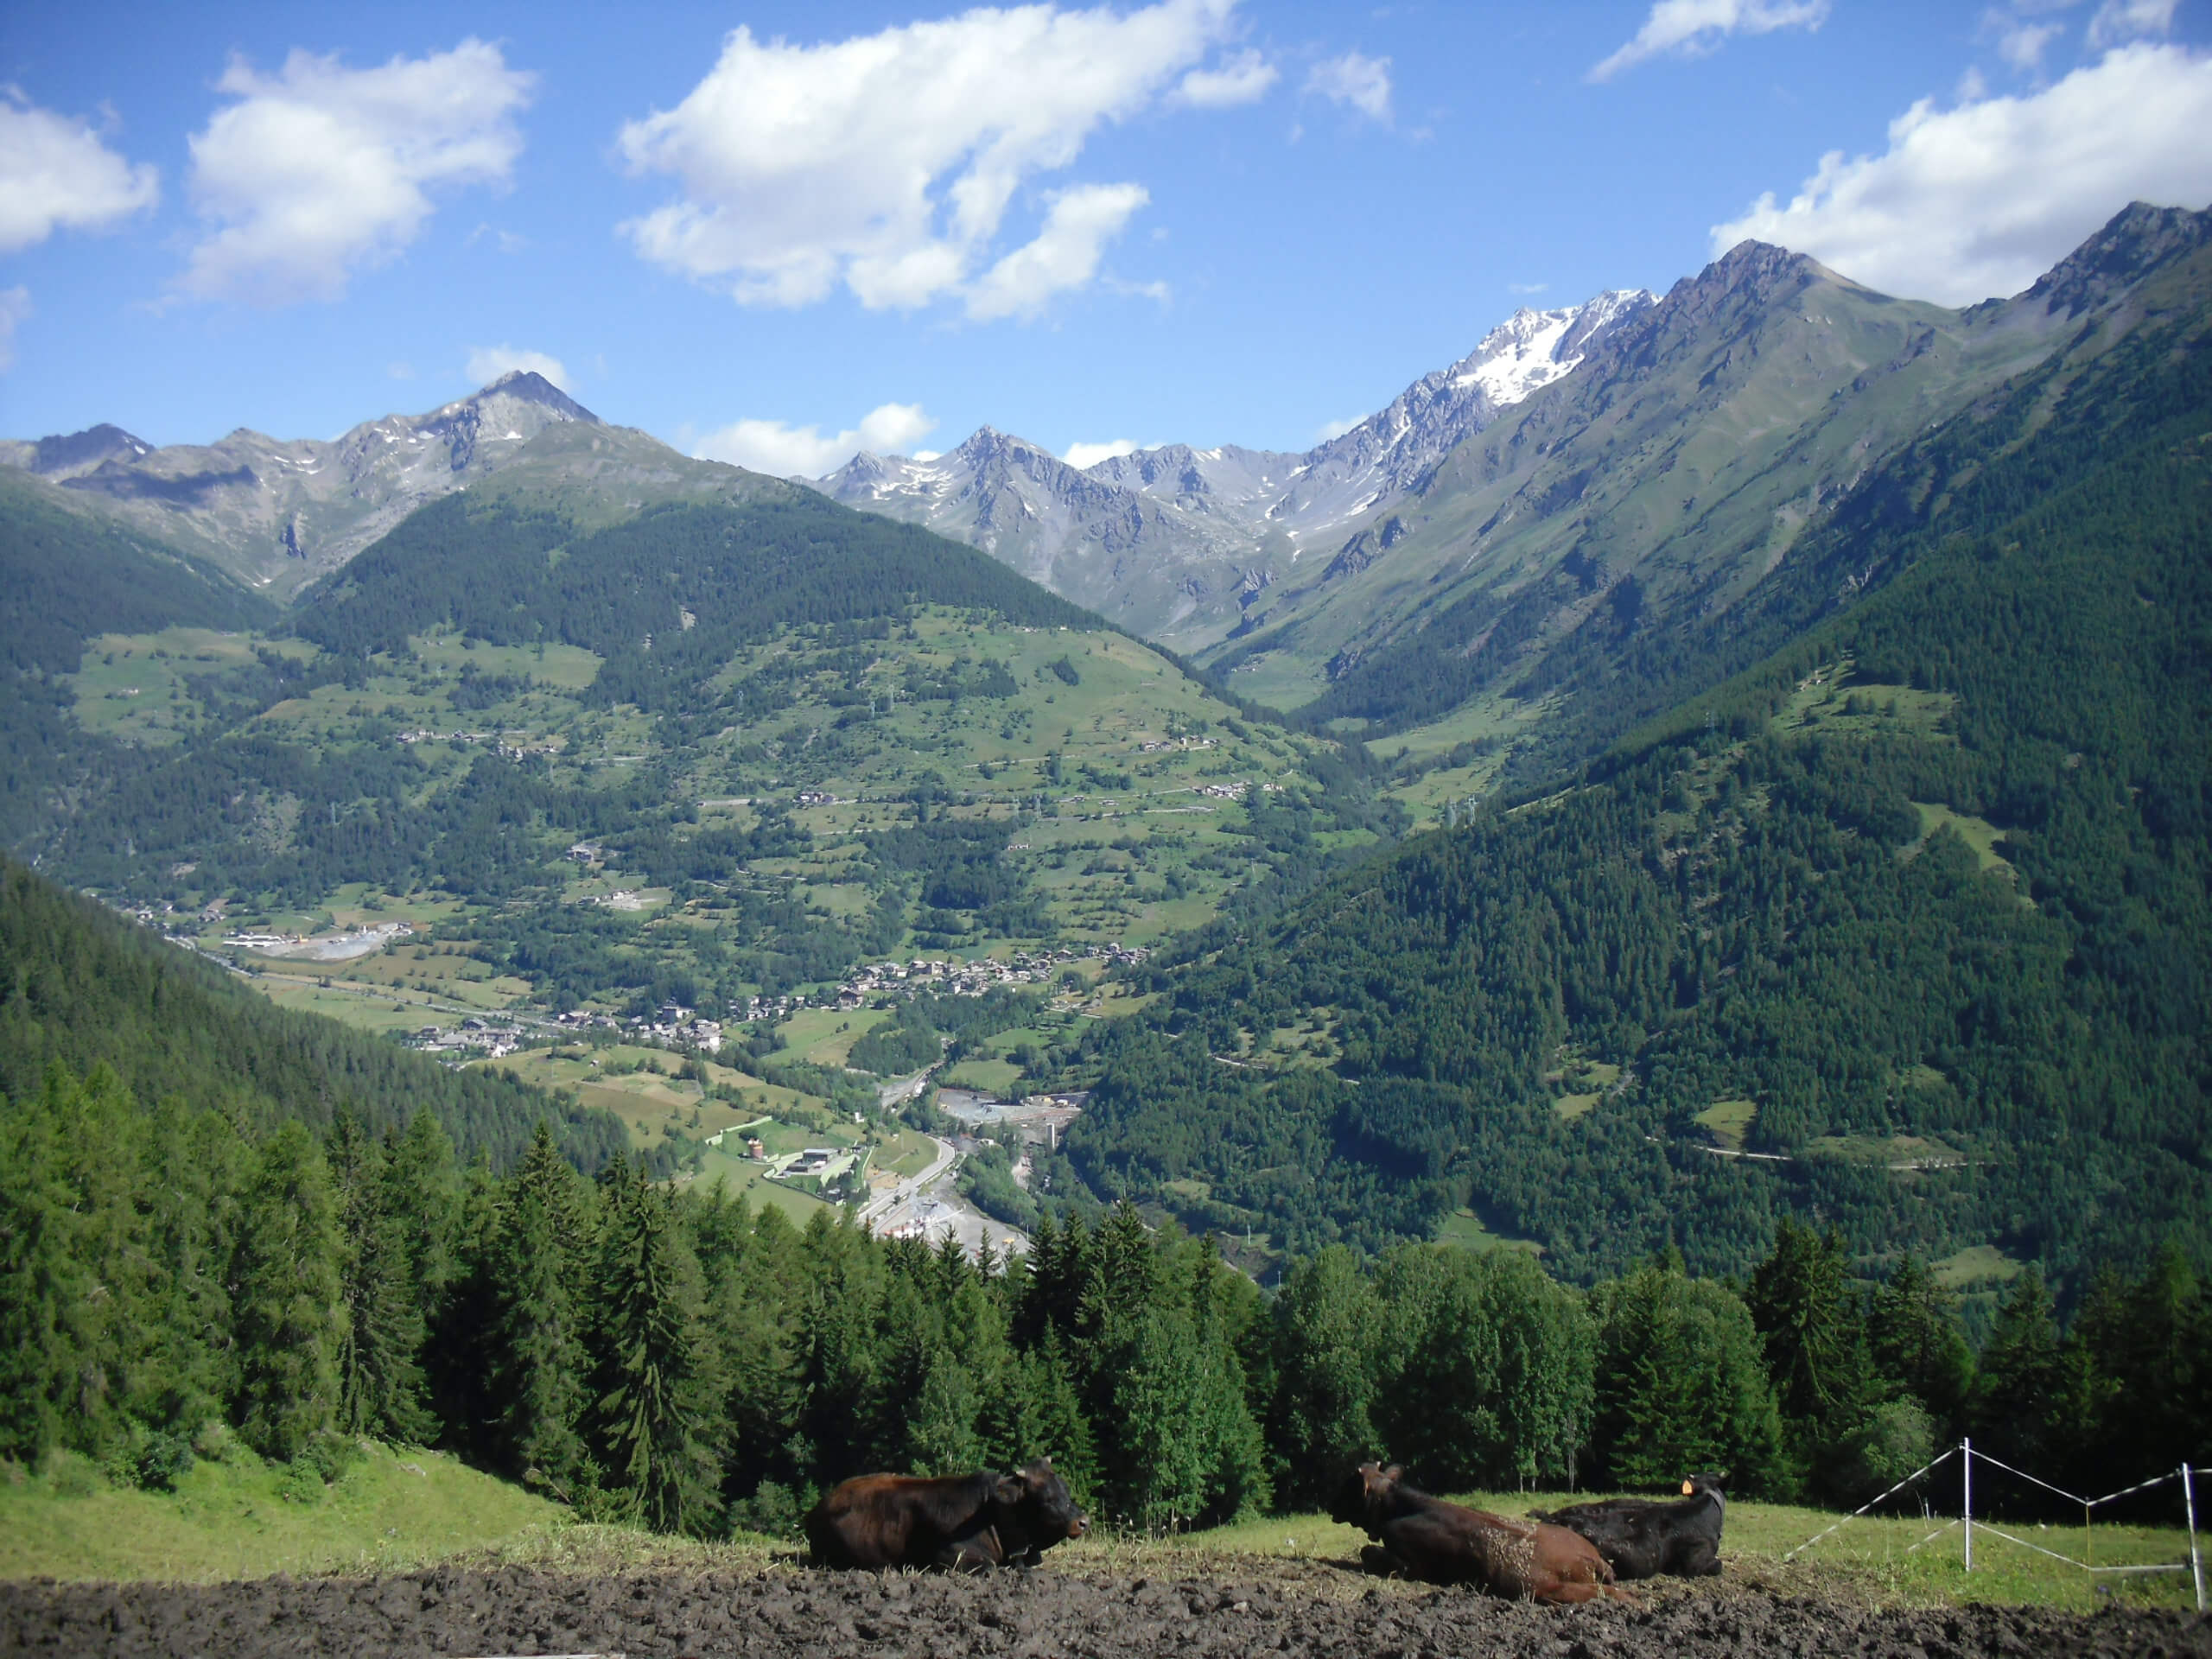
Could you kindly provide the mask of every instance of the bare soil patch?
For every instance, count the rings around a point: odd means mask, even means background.
[[[1319,1565],[1241,1578],[1105,1576],[1046,1570],[976,1579],[786,1569],[572,1574],[528,1567],[442,1567],[385,1578],[255,1580],[197,1586],[0,1583],[0,1651],[76,1655],[415,1656],[626,1654],[633,1659],[761,1656],[1125,1659],[1128,1656],[1358,1655],[1360,1659],[1438,1659],[1446,1655],[1513,1659],[1670,1659],[1687,1655],[1797,1656],[1801,1659],[1982,1659],[1982,1656],[2212,1656],[2212,1622],[2196,1615],[2117,1607],[2087,1616],[2034,1608],[1875,1609],[1731,1586],[1661,1588],[1637,1605],[1552,1609],[1497,1601],[1467,1591],[1379,1583]]]

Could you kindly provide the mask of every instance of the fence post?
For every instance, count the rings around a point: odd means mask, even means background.
[[[1964,1560],[1964,1570],[1970,1573],[1973,1568],[1972,1523],[1971,1517],[1972,1484],[1972,1452],[1970,1437],[1964,1437],[1961,1443],[1962,1459],[1962,1516]]]
[[[2189,1532],[2190,1561],[2197,1611],[2201,1613],[2206,1611],[2206,1597],[2203,1571],[2195,1520],[2192,1470],[2185,1462],[2180,1471],[2184,1496],[2186,1516]]]

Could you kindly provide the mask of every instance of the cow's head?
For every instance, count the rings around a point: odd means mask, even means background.
[[[1726,1501],[1724,1487],[1727,1478],[1726,1471],[1718,1473],[1693,1474],[1682,1481],[1681,1490],[1683,1497],[1708,1496],[1724,1505]]]
[[[1370,1522],[1380,1514],[1404,1473],[1401,1465],[1385,1466],[1371,1460],[1360,1465],[1338,1485],[1330,1512],[1332,1519],[1341,1523],[1357,1525],[1371,1529]]]
[[[1053,1469],[1049,1458],[1042,1458],[1014,1474],[999,1477],[993,1497],[1001,1531],[1019,1536],[1040,1549],[1085,1535],[1088,1519],[1076,1503],[1064,1480]]]

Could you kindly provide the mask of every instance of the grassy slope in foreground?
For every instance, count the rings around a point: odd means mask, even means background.
[[[81,1496],[60,1496],[54,1474],[0,1484],[0,1578],[217,1580],[269,1574],[389,1573],[458,1555],[588,1573],[652,1565],[745,1569],[792,1560],[792,1544],[748,1537],[719,1546],[572,1522],[566,1510],[434,1453],[378,1447],[318,1497],[303,1503],[284,1497],[285,1471],[235,1453],[231,1462],[195,1465],[172,1495],[106,1489],[82,1462],[63,1462]],[[1791,1561],[1783,1558],[1840,1519],[1830,1512],[1786,1505],[1732,1501],[1727,1512],[1722,1585],[1890,1607],[1993,1603],[2091,1610],[2100,1599],[2088,1576],[1976,1528],[1974,1573],[1964,1572],[1956,1527],[1916,1553],[1908,1550],[1942,1522],[1910,1517],[1853,1521]],[[1363,1535],[1317,1513],[1265,1517],[1162,1540],[1103,1533],[1048,1554],[1048,1567],[1093,1575],[1246,1575],[1286,1567],[1342,1566],[1350,1588]],[[2081,1529],[2005,1522],[2005,1529],[2052,1549],[2110,1565],[2173,1562],[2186,1559],[2187,1536],[2179,1528],[2098,1527],[2087,1542]],[[2135,1605],[2189,1607],[2191,1590],[2185,1573],[2126,1574],[2118,1592]],[[1458,1500],[1509,1516],[1590,1499],[1592,1494],[1471,1493]],[[1719,1585],[1670,1580],[1638,1586],[1637,1594],[1713,1594]]]
[[[514,1541],[566,1519],[561,1507],[436,1452],[375,1445],[331,1486],[301,1480],[286,1465],[268,1464],[233,1440],[219,1462],[196,1462],[170,1493],[109,1488],[85,1460],[61,1454],[35,1478],[11,1464],[0,1481],[0,1578],[217,1580],[267,1575],[396,1570]]]

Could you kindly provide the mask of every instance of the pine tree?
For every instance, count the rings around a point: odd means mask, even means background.
[[[1980,1357],[1972,1407],[1977,1448],[2031,1474],[2042,1475],[2063,1447],[2063,1403],[2069,1391],[2064,1358],[2052,1300],[2039,1270],[2031,1264],[2014,1282],[1999,1311]]]
[[[1786,1217],[1778,1225],[1772,1253],[1755,1271],[1745,1300],[1764,1344],[1767,1363],[1793,1449],[1824,1493],[1836,1488],[1839,1470],[1856,1459],[1855,1440],[1863,1433],[1876,1391],[1867,1347],[1862,1302],[1850,1280],[1841,1237],[1832,1230],[1823,1236]]]
[[[336,1421],[339,1394],[337,1357],[346,1333],[340,1268],[341,1246],[327,1167],[310,1134],[296,1121],[280,1126],[259,1148],[242,1196],[238,1242],[233,1272],[233,1306],[240,1375],[236,1423],[250,1444],[267,1456],[287,1461],[303,1452]]]
[[[1363,1460],[1379,1455],[1385,1448],[1373,1414],[1376,1394],[1374,1375],[1382,1330],[1381,1309],[1351,1251],[1339,1244],[1299,1262],[1287,1274],[1274,1306],[1277,1354],[1270,1440],[1277,1459],[1276,1484],[1286,1498],[1314,1505],[1326,1503],[1341,1478]],[[1414,1455],[1402,1446],[1396,1455]],[[1394,1335],[1412,1337],[1400,1326]],[[1429,1391],[1416,1389],[1426,1402]]]
[[[340,1111],[327,1151],[336,1193],[342,1249],[340,1275],[345,1326],[338,1353],[338,1426],[353,1434],[372,1434],[393,1440],[427,1442],[437,1427],[423,1402],[423,1377],[418,1357],[425,1340],[425,1327],[413,1287],[402,1219],[391,1212],[385,1150],[365,1133],[351,1110]]]
[[[1868,1325],[1871,1355],[1876,1370],[1891,1387],[1908,1391],[1941,1425],[1956,1422],[1972,1385],[1973,1358],[1957,1320],[1956,1299],[1937,1280],[1916,1254],[1908,1251],[1872,1299]]]
[[[670,1197],[645,1185],[641,1172],[615,1174],[605,1185],[607,1210],[599,1283],[601,1317],[594,1418],[609,1484],[643,1524],[664,1532],[701,1531],[711,1525],[718,1511],[716,1471],[704,1442],[707,1405],[699,1356],[697,1269],[675,1221]]]
[[[582,1299],[591,1240],[589,1193],[560,1154],[549,1126],[540,1120],[525,1159],[499,1190],[492,1275],[497,1291],[491,1339],[491,1394],[498,1416],[500,1462],[518,1478],[565,1498],[571,1493],[584,1456],[581,1425],[587,1401],[585,1319]]]

